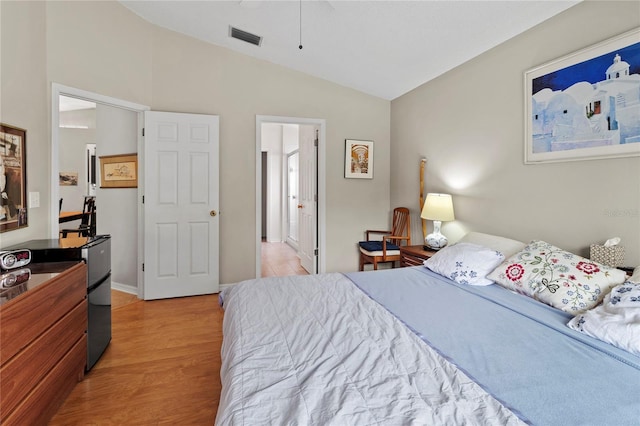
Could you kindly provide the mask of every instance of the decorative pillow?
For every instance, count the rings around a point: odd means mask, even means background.
[[[509,258],[487,276],[488,278],[507,288],[534,298],[549,305],[574,314],[583,312],[597,305],[609,291],[613,287],[625,281],[625,273],[620,270],[600,264],[568,252],[543,241],[533,241],[520,252]]]
[[[632,353],[640,356],[640,284],[627,282],[613,288],[611,292],[605,296],[602,304],[582,314],[575,316],[567,325],[571,328]]]
[[[424,261],[424,265],[431,270],[445,277],[462,284],[483,286],[493,284],[493,281],[487,279],[485,276],[504,260],[504,255],[495,250],[475,244],[462,242],[443,248],[430,258]]]
[[[493,249],[502,253],[506,259],[521,251],[526,245],[524,242],[494,235],[477,232],[469,232],[458,242],[465,242],[479,245]]]

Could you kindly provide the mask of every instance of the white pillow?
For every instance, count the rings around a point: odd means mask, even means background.
[[[485,276],[493,270],[504,260],[504,256],[501,252],[476,244],[462,242],[443,248],[430,258],[424,261],[424,265],[431,270],[445,277],[462,284],[485,286],[494,283]]]
[[[627,282],[613,288],[611,292],[605,296],[603,303],[590,310],[576,316],[566,325],[571,328],[593,337],[640,356],[640,284]]]
[[[626,280],[628,281],[636,284],[640,284],[640,266],[639,266],[635,268],[632,275]]]
[[[499,236],[477,232],[469,232],[458,242],[463,242],[472,243],[493,249],[502,253],[507,258],[520,251],[527,245],[523,242]]]

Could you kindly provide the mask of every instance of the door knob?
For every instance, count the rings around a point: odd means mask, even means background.
[[[302,209],[303,207],[303,205],[302,204],[298,204],[297,207],[298,209]]]
[[[210,212],[210,216],[215,217],[217,214],[218,213],[214,210],[211,210]]]

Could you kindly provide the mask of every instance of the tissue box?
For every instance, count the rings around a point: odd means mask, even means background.
[[[590,259],[594,261],[608,266],[615,267],[623,265],[624,261],[624,247],[616,245],[617,246],[607,246],[592,244],[590,247]]]

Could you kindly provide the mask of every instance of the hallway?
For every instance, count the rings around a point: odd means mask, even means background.
[[[261,246],[261,276],[266,277],[300,275],[308,275],[308,273],[300,264],[300,260],[292,247],[285,243],[271,243],[262,241]]]

